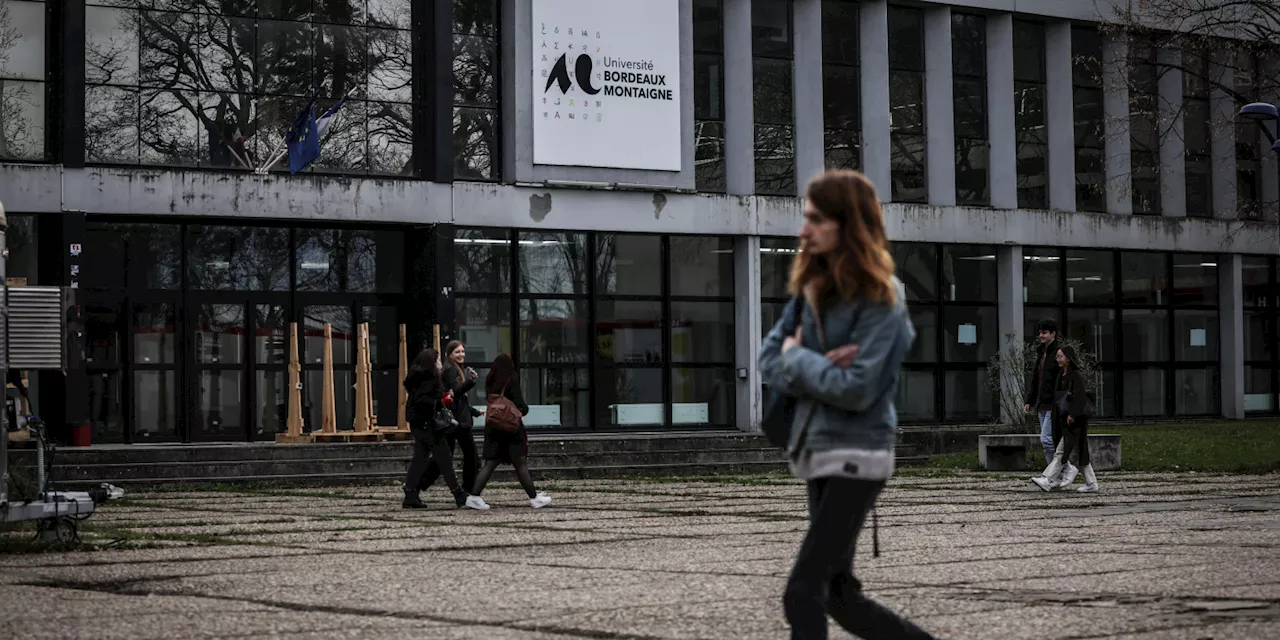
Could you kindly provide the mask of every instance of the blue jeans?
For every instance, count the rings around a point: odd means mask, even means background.
[[[1041,430],[1040,436],[1047,463],[1052,461],[1056,450],[1053,433],[1053,418],[1052,411],[1037,411],[1037,415],[1039,419]]]

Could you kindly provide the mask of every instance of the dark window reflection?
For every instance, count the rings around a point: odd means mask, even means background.
[[[694,53],[694,83],[695,139],[694,146],[696,187],[699,191],[722,192],[726,190],[724,136],[724,107],[723,0],[695,0],[693,8]]]
[[[793,196],[796,192],[792,80],[793,71],[792,4],[791,0],[762,0],[752,4],[752,18],[754,86],[753,96],[755,128],[755,191],[760,194]]]
[[[647,364],[663,362],[662,321],[662,304],[656,301],[601,300],[596,305],[597,347],[597,359],[604,363]]]
[[[594,377],[597,393],[597,421],[601,424],[620,426],[644,426],[661,425],[665,423],[665,408],[663,402],[663,377],[661,368],[607,368],[598,371]]]
[[[499,97],[496,81],[499,67],[496,4],[493,0],[454,0],[454,53],[452,62],[454,79],[453,147],[455,178],[462,180],[488,181],[500,178]]]
[[[1165,310],[1147,310],[1125,309],[1122,313],[1124,339],[1122,352],[1125,363],[1156,362],[1163,362],[1169,359],[1169,312]]]
[[[1076,210],[1102,212],[1106,210],[1106,185],[1105,178],[1103,128],[1104,113],[1101,64],[1102,52],[1101,36],[1096,29],[1084,27],[1072,27],[1073,73],[1073,104],[1075,119]]]
[[[589,354],[588,300],[520,300],[520,343],[519,363],[587,363]]]
[[[489,229],[458,229],[454,239],[455,262],[455,289],[460,293],[506,293],[510,291],[511,257],[511,240],[509,231]]]
[[[190,226],[188,230],[188,288],[195,290],[286,291],[289,287],[289,234],[286,228],[227,226]]]
[[[734,303],[728,302],[672,302],[671,307],[672,362],[725,363],[732,364],[735,360]]]
[[[945,299],[949,301],[961,301],[988,302],[997,300],[998,296],[996,254],[996,248],[991,246],[944,245],[942,266],[943,270],[942,277]]]
[[[596,294],[649,295],[661,295],[662,254],[660,236],[629,235],[600,233],[596,237]]]
[[[966,371],[947,371],[944,375],[945,419],[952,421],[986,421],[996,414],[996,393],[990,389],[987,383],[987,370],[983,368]]]
[[[404,262],[403,234],[391,231],[317,229],[297,229],[297,288],[301,291],[360,292],[398,293],[403,290]]]
[[[760,250],[761,274],[761,298],[786,298],[790,296],[788,289],[792,264],[796,255],[798,242],[795,238],[762,238]]]
[[[671,271],[672,277],[671,294],[678,296],[716,296],[729,297],[733,295],[734,253],[734,241],[732,237],[696,236],[673,236],[670,240]]]
[[[1180,305],[1216,305],[1218,301],[1218,268],[1217,257],[1211,254],[1172,254],[1173,272],[1174,303]]]
[[[587,247],[586,234],[569,234],[521,232],[518,237],[520,289],[521,293],[564,294],[585,295],[588,276]]]
[[[593,422],[590,418],[590,392],[592,385],[598,383],[585,368],[521,366],[519,373],[522,393],[531,410],[524,420],[526,427],[532,429],[542,427],[590,427]]]
[[[937,283],[937,250],[936,245],[920,243],[897,242],[892,244],[892,251],[896,265],[898,278],[904,283],[908,300],[913,301],[938,300]]]
[[[1160,253],[1122,252],[1121,257],[1121,282],[1122,304],[1141,305],[1147,304],[1158,305],[1168,304],[1168,285],[1167,254]]]
[[[1069,309],[1063,334],[1080,342],[1088,352],[1095,354],[1102,363],[1116,362],[1116,324],[1115,311],[1111,309]]]
[[[1105,251],[1068,250],[1066,254],[1067,286],[1067,304],[1113,304],[1115,299],[1114,253]]]
[[[676,426],[683,425],[708,425],[727,426],[733,424],[736,399],[736,381],[733,368],[707,368],[691,369],[673,368],[672,373],[672,424]]]
[[[1023,251],[1023,274],[1024,302],[1033,304],[1038,303],[1056,304],[1061,302],[1061,279],[1063,272],[1062,254],[1059,250],[1028,248]]]

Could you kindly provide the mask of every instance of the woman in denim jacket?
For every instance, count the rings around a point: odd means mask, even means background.
[[[829,171],[809,183],[798,252],[791,270],[790,291],[804,300],[799,319],[792,304],[763,342],[759,365],[764,381],[775,391],[798,399],[788,447],[792,471],[807,483],[810,525],[785,589],[784,606],[793,639],[827,638],[827,613],[847,631],[863,638],[932,638],[929,634],[865,596],[852,571],[857,536],[893,469],[897,418],[894,404],[900,365],[916,335],[906,308],[903,285],[896,277],[876,189],[866,177],[855,171]]]

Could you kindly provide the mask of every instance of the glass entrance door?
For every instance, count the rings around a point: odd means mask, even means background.
[[[191,305],[192,348],[191,407],[188,438],[192,441],[244,441],[247,436],[247,423],[245,419],[246,337],[247,331],[246,304],[242,302],[199,302]]]

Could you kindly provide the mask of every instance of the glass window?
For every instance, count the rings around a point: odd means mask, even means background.
[[[910,317],[916,331],[916,338],[905,356],[904,361],[910,363],[929,363],[938,361],[937,343],[938,339],[938,312],[935,306],[917,306],[909,309]],[[951,319],[956,321],[957,325],[964,320],[960,316],[965,314],[961,313]],[[949,335],[952,339],[958,332],[958,328],[952,328]],[[971,350],[965,354],[970,355],[972,349],[972,345],[965,345],[965,348]],[[953,349],[949,345],[947,353],[952,353]]]
[[[177,434],[176,398],[176,372],[171,370],[139,370],[133,372],[133,395],[134,415],[131,427],[133,435],[144,442],[156,438],[170,438]]]
[[[1272,275],[1273,269],[1271,259],[1260,257],[1247,257],[1242,257],[1243,303],[1244,307],[1252,307],[1269,308],[1275,306],[1274,290],[1272,286]]]
[[[951,301],[996,302],[998,298],[996,248],[991,246],[973,245],[945,245],[943,250],[942,273],[945,299]]]
[[[706,425],[729,426],[734,424],[736,397],[736,378],[733,368],[673,368],[672,373],[672,426],[691,425]]]
[[[591,426],[589,397],[592,379],[588,370],[584,368],[556,367],[530,367],[522,366],[519,373],[521,386],[525,401],[530,405],[530,413],[524,419],[524,423],[528,428],[581,427]]]
[[[98,371],[89,373],[87,377],[89,389],[89,411],[93,440],[97,442],[123,442],[125,437],[120,383],[121,373],[117,371]]]
[[[1115,311],[1111,309],[1081,309],[1073,308],[1067,310],[1067,321],[1063,331],[1064,335],[1081,343],[1084,349],[1097,355],[1100,362],[1107,363],[1116,362],[1116,326]]]
[[[1175,372],[1175,410],[1177,415],[1218,415],[1220,411],[1220,388],[1217,367],[1206,367],[1198,369],[1180,369]]]
[[[988,168],[989,145],[987,141],[986,66],[986,22],[983,16],[970,14],[952,13],[952,47],[954,118],[956,154],[956,173],[957,203],[964,205],[989,205]]]
[[[1276,406],[1275,399],[1275,394],[1272,387],[1273,369],[1269,367],[1255,367],[1245,366],[1245,383],[1244,406],[1246,412],[1273,412]]]
[[[755,178],[756,192],[761,194],[794,196],[796,192],[792,78],[793,71],[792,0],[757,0],[751,4],[753,44],[755,144]]]
[[[734,323],[734,302],[671,302],[671,324],[672,362],[719,363],[734,364],[736,357]]]
[[[498,179],[500,174],[498,128],[500,100],[497,81],[499,67],[497,7],[494,0],[453,0],[454,42],[453,70],[454,80],[454,170],[456,179],[482,181]],[[408,75],[396,85],[410,86]],[[400,101],[408,101],[408,96],[401,96]],[[404,70],[410,68],[405,59]],[[411,47],[405,47],[406,52],[411,52]]]
[[[971,307],[949,306],[944,309],[944,323],[945,357],[947,362],[987,362],[998,352],[1001,341],[996,307]]]
[[[511,265],[511,236],[508,230],[482,229],[458,229],[455,234],[454,244],[455,258],[455,288],[458,293],[508,293],[510,289]]]
[[[662,254],[660,236],[631,235],[600,233],[596,235],[596,294],[643,295],[661,295]]]
[[[520,324],[520,364],[531,363],[587,363],[589,354],[588,303],[585,299],[571,300],[521,300],[519,304]],[[625,321],[635,328],[635,319],[626,317]],[[641,305],[650,303],[627,303]],[[628,336],[638,337],[634,332]],[[601,322],[605,322],[604,318],[598,318]],[[632,311],[636,307],[627,307]]]
[[[391,231],[324,229],[297,229],[297,289],[303,291],[362,292],[396,293],[402,291],[405,263],[402,233]]]
[[[693,4],[695,144],[695,177],[698,190],[708,192],[722,192],[726,190],[724,135],[724,99],[723,12],[722,0],[695,0]]]
[[[1169,360],[1169,312],[1164,310],[1143,310],[1127,309],[1122,311],[1123,327],[1123,358],[1126,363],[1163,362]]]
[[[619,426],[648,426],[661,425],[666,422],[665,413],[662,370],[658,368],[605,368],[598,371],[594,378],[597,392],[597,423]]]
[[[46,3],[9,0],[0,4],[0,160],[42,161],[48,159],[46,144],[46,106],[45,23]]]
[[[1121,280],[1122,304],[1139,305],[1164,305],[1169,303],[1168,286],[1167,253],[1122,252],[1121,257]]]
[[[596,340],[598,360],[605,363],[650,364],[663,362],[662,317],[662,303],[654,301],[601,300],[596,303]],[[683,347],[687,349],[689,337],[686,332]]]
[[[763,339],[777,324],[781,319],[786,303],[782,302],[762,302],[761,306],[762,322],[762,328],[761,339]]]
[[[188,288],[195,290],[283,291],[289,290],[289,231],[285,228],[248,227],[240,226],[205,226],[193,225],[188,227]]]
[[[1063,273],[1062,251],[1055,249],[1047,249],[1027,248],[1023,254],[1023,297],[1026,304],[1044,303],[1052,304],[1061,302],[1062,294],[1061,280]]]
[[[1046,111],[1045,41],[1043,24],[1014,20],[1015,123],[1017,139],[1018,205],[1021,208],[1048,208],[1048,172],[1047,168],[1048,146]]]
[[[1103,132],[1104,110],[1102,83],[1102,40],[1098,30],[1087,27],[1072,27],[1073,74],[1073,99],[1075,116],[1076,194],[1076,209],[1082,211],[1102,212],[1106,210],[1106,187],[1105,168],[1103,160],[1104,148]]]
[[[1244,347],[1243,356],[1245,361],[1268,361],[1272,359],[1273,348],[1276,341],[1273,337],[1274,325],[1274,315],[1268,312],[1256,311],[1245,311],[1243,315],[1244,339]]]
[[[323,365],[325,339],[324,330],[326,324],[330,325],[332,358],[335,365],[346,365],[352,362],[353,344],[355,340],[351,308],[346,306],[332,305],[304,307],[301,331],[303,343],[302,347],[304,364],[318,366]],[[310,396],[318,408],[320,395]],[[320,383],[316,382],[317,393]]]
[[[1124,395],[1123,410],[1125,415],[1135,417],[1157,416],[1166,415],[1165,400],[1168,394],[1166,389],[1165,370],[1154,369],[1129,370],[1124,372]]]
[[[244,354],[245,321],[244,304],[199,304],[196,309],[196,321],[195,342],[196,362],[200,364],[238,364],[242,362]]]
[[[859,31],[858,4],[846,0],[823,0],[822,5],[824,127],[825,160],[827,168],[856,169],[860,167],[860,130],[861,126],[859,56]]]
[[[891,247],[896,266],[896,275],[904,284],[908,301],[926,301],[938,299],[937,282],[937,250],[936,245],[921,243],[895,242]]]
[[[37,275],[38,261],[37,219],[34,215],[7,214],[8,228],[5,235],[6,247],[9,253],[5,274],[7,280],[20,279],[31,285],[41,284]]]
[[[890,85],[891,165],[891,200],[905,202],[923,202],[927,200],[925,177],[924,93],[924,44],[923,13],[918,9],[891,5],[888,12]]]
[[[730,237],[704,236],[671,236],[670,241],[671,273],[671,295],[678,296],[732,297],[734,277],[734,239]]]
[[[936,393],[935,374],[932,370],[926,371],[905,369],[901,373],[897,395],[895,404],[900,422],[929,422],[937,419],[935,411],[936,403]]]
[[[1219,357],[1219,345],[1220,325],[1217,311],[1201,311],[1179,310],[1174,313],[1175,362],[1192,362],[1196,361],[1217,362]]]
[[[1174,305],[1204,305],[1209,306],[1218,304],[1218,269],[1216,256],[1204,254],[1173,254],[1173,271]]]
[[[793,238],[761,238],[761,298],[785,298],[790,297],[788,290],[791,267],[797,252],[798,241]]]
[[[1066,253],[1067,299],[1068,304],[1113,304],[1115,285],[1113,253],[1108,251],[1096,251],[1068,249]]]
[[[175,362],[176,328],[174,307],[170,304],[135,305],[133,323],[133,362],[139,364],[171,364]]]
[[[456,301],[458,336],[466,345],[469,361],[481,364],[491,363],[499,353],[512,353],[512,338],[510,302],[506,299],[490,298],[461,298]]]
[[[121,330],[119,306],[112,304],[86,304],[83,308],[83,316],[85,325],[86,361],[89,367],[120,365],[122,356],[121,347]]]
[[[966,371],[947,371],[944,376],[944,382],[946,403],[945,410],[945,419],[952,421],[986,421],[996,415],[996,402],[995,393],[987,386],[988,371],[984,368]]]
[[[520,273],[520,292],[535,294],[570,294],[585,295],[587,279],[587,234],[520,232],[518,236]]]

